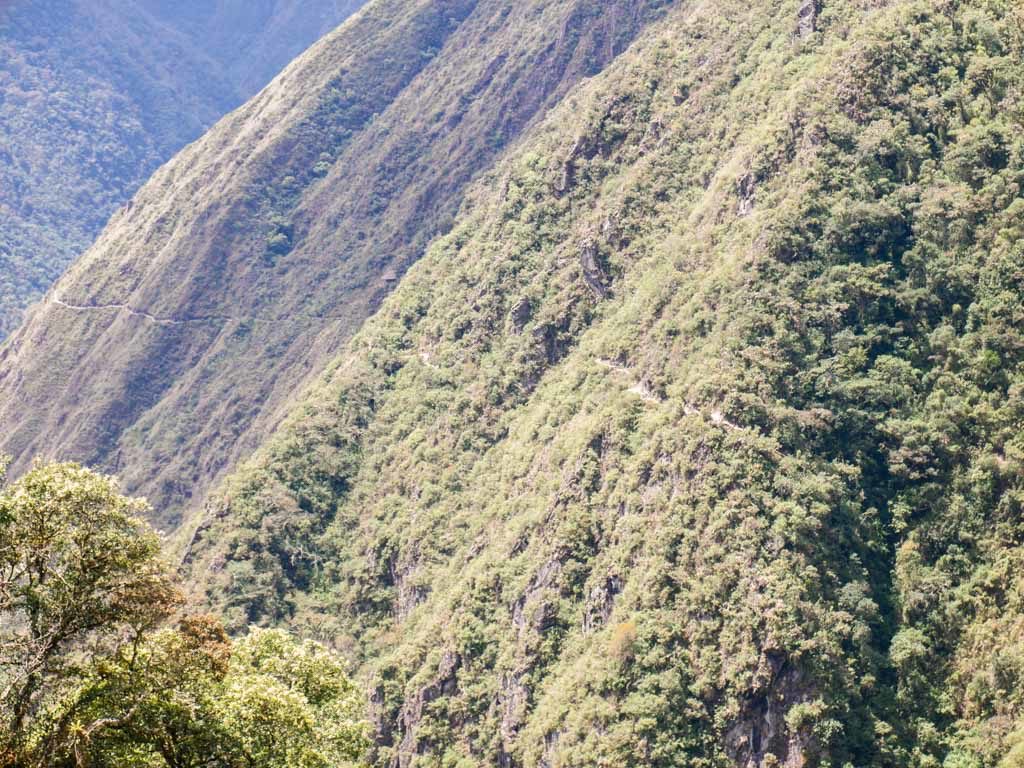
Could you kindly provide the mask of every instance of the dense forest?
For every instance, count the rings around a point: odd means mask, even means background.
[[[112,220],[93,247],[67,271],[49,296],[0,350],[0,451],[13,456],[12,471],[24,472],[35,455],[59,456],[120,475],[128,491],[149,498],[164,529],[192,520],[215,482],[264,440],[309,380],[320,373],[436,236],[451,228],[471,182],[582,79],[598,72],[666,9],[663,0],[559,0],[536,5],[505,0],[377,0],[299,58],[271,85],[164,166]]]
[[[89,246],[109,218],[162,163],[261,88],[296,55],[346,18],[360,3],[356,0],[282,0],[240,3],[227,0],[146,0],[10,0],[0,3],[0,340],[16,327],[26,306],[40,298],[76,256]]]
[[[146,582],[144,620],[115,616],[133,627],[146,673],[125,662],[127,643],[106,638],[90,667],[37,675],[29,705],[4,704],[9,738],[25,754],[74,755],[80,731],[62,726],[120,719],[135,700],[149,702],[139,725],[98,730],[96,760],[172,766],[157,742],[170,727],[221,765],[335,765],[351,759],[391,768],[590,768],[594,766],[1020,768],[1024,760],[1024,8],[1014,0],[742,0],[609,3],[377,0],[301,59],[275,85],[159,173],[59,285],[66,305],[44,307],[0,349],[0,421],[16,478],[0,496],[0,566],[8,567],[34,508],[69,510],[66,526],[87,518],[60,487],[95,489]],[[68,464],[30,464],[32,455],[79,452],[148,492],[175,451],[192,451],[192,490],[151,495],[155,510],[122,496],[111,479]],[[281,745],[310,750],[308,760],[272,754],[245,720],[268,685],[296,691],[306,731],[277,726]],[[205,214],[186,212],[183,200],[223,182],[226,167],[237,181]],[[497,102],[493,84],[529,84],[533,107],[508,118],[518,99]],[[181,565],[173,575],[139,515],[172,529],[162,551]],[[213,452],[253,424],[248,444],[208,472]],[[285,323],[344,312],[344,322],[303,335]],[[168,711],[147,692],[179,686],[191,709]],[[325,699],[298,682],[306,663],[334,683]],[[100,358],[134,371],[88,378]],[[244,142],[262,142],[259,161],[234,158]],[[206,412],[198,404],[213,391],[234,399]],[[37,620],[0,620],[20,639]],[[154,260],[151,242],[163,231],[172,243]],[[109,355],[115,340],[133,345],[120,362]],[[389,65],[359,68],[378,51]],[[444,93],[435,113],[414,111]],[[209,434],[203,412],[222,419]]]

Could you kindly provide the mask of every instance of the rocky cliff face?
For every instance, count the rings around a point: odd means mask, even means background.
[[[537,6],[502,2],[379,0],[292,65],[271,86],[165,167],[113,219],[94,247],[57,284],[0,352],[0,449],[14,455],[16,472],[38,454],[75,458],[121,473],[129,490],[149,496],[165,525],[175,525],[194,494],[201,496],[218,474],[252,449],[277,421],[280,407],[330,359],[435,236],[449,227],[468,182],[579,80],[602,69],[659,10],[660,2],[569,0]]]

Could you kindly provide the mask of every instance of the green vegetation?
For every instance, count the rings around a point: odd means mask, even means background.
[[[12,471],[23,471],[35,454],[71,458],[121,476],[128,490],[151,499],[161,527],[172,529],[195,512],[216,480],[259,445],[279,421],[286,406],[326,366],[432,240],[454,222],[469,183],[583,78],[597,73],[668,6],[663,0],[556,0],[538,5],[500,0],[376,0],[294,62],[280,79],[157,172],[53,290],[60,302],[45,303],[0,349],[0,449],[13,457]]]
[[[204,515],[182,526],[188,582],[215,614],[165,622],[177,598],[135,516],[144,511],[102,479],[63,464],[33,471],[0,495],[9,572],[32,574],[19,521],[57,505],[57,541],[88,542],[95,528],[124,545],[99,548],[104,573],[140,588],[110,590],[70,569],[86,559],[55,560],[70,578],[18,581],[1,622],[7,739],[33,761],[87,759],[98,765],[331,765],[358,758],[365,746],[356,695],[331,647],[353,660],[372,701],[373,764],[402,768],[803,767],[1018,768],[1024,763],[1024,13],[1017,0],[813,0],[635,2],[379,0],[296,62],[281,80],[161,171],[58,288],[80,308],[48,304],[0,352],[0,423],[21,467],[34,450],[81,453],[120,468],[133,486],[157,489],[157,519],[173,524],[192,493]],[[104,617],[54,644],[38,617],[61,616],[66,584],[84,583],[83,614]],[[207,498],[217,474],[272,432],[270,439]],[[276,429],[277,414],[314,372],[321,373]]]
[[[283,630],[254,630],[237,641],[231,642],[218,621],[207,616],[195,616],[183,619],[177,627],[153,633],[128,652],[101,661],[85,678],[62,705],[75,704],[75,726],[70,730],[71,752],[80,763],[115,768],[122,766],[221,768],[257,766],[269,768],[338,768],[357,764],[368,748],[363,697],[347,677],[339,657],[314,642],[299,643]],[[62,765],[50,751],[42,765]]]
[[[19,1],[0,3],[0,340],[20,323],[23,308],[43,295],[75,257],[90,245],[108,219],[164,161],[265,85],[289,61],[359,7],[356,0],[279,1],[271,4],[191,1],[142,3],[108,0],[79,3],[69,0]]]
[[[575,92],[476,187],[452,231],[435,243],[255,458],[226,483],[189,552],[190,570],[231,626],[282,622],[351,648],[372,685],[382,766],[770,765],[1013,766],[1024,744],[1020,586],[1024,365],[1021,198],[1024,169],[1024,18],[1018,4],[998,0],[851,2],[802,7],[802,2],[679,4],[606,71]]]
[[[169,570],[159,558],[159,542],[138,516],[146,511],[145,503],[121,496],[114,481],[71,464],[39,465],[0,494],[0,765],[15,768],[90,766],[169,768],[335,768],[356,763],[367,749],[362,696],[348,679],[338,655],[313,642],[300,643],[282,630],[254,630],[233,643],[216,617],[184,616],[173,629],[159,627],[183,601]]]
[[[152,627],[172,610],[178,598],[168,569],[158,558],[160,543],[137,516],[146,510],[142,503],[121,497],[114,482],[73,465],[39,466],[1,493],[0,498],[0,708],[0,753],[29,751],[44,754],[60,749],[50,739],[67,740],[62,728],[40,735],[42,722],[56,716],[49,713],[73,683],[91,647],[108,644],[118,651],[132,646],[135,638]]]

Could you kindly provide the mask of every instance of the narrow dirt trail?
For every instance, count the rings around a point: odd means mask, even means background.
[[[654,394],[642,380],[636,380],[636,375],[631,369],[621,366],[612,361],[599,358],[595,361],[601,366],[615,373],[626,376],[636,382],[626,390],[637,395],[646,402],[654,404],[662,404],[666,401]],[[706,415],[702,410],[690,404],[683,402],[683,410],[686,415],[697,416],[708,419],[714,424],[728,429],[737,431],[742,429],[742,427],[728,420],[720,410],[716,408]]]
[[[296,314],[286,318],[272,318],[246,317],[227,315],[217,315],[174,317],[158,316],[124,303],[100,304],[72,304],[54,296],[49,302],[73,311],[90,312],[117,311],[144,319],[155,324],[171,326],[215,322],[225,323],[230,322],[271,324],[284,322],[295,319],[328,322],[345,318],[340,315],[318,315]]]
[[[230,316],[210,315],[212,316],[178,318],[157,316],[126,304],[82,305],[71,304],[59,298],[51,298],[51,303],[73,311],[97,312],[108,311],[114,311],[125,312],[132,316],[143,318],[156,324],[167,325],[181,325],[198,323],[238,321],[245,319]],[[252,320],[256,322],[272,322],[270,321]]]

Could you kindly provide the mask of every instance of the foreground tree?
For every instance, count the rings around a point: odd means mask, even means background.
[[[74,764],[102,768],[115,768],[126,765],[165,768],[336,768],[357,764],[369,745],[361,694],[348,678],[341,658],[317,643],[298,641],[282,630],[255,629],[232,645],[218,619],[206,615],[185,618],[176,629],[167,629],[151,634],[135,654],[122,654],[79,690],[78,698],[87,702],[92,722],[112,725],[91,732],[81,729],[74,750]]]
[[[255,629],[234,644],[214,615],[185,616],[174,627],[162,626],[183,601],[168,566],[160,558],[160,542],[140,517],[147,509],[145,502],[122,497],[115,481],[72,464],[40,465],[0,494],[0,768],[335,768],[356,763],[368,747],[361,694],[347,677],[342,658],[317,643],[298,641],[283,631]]]
[[[165,618],[181,600],[167,565],[160,558],[160,542],[139,517],[147,510],[145,502],[123,497],[115,481],[74,464],[40,465],[0,493],[0,761],[32,765],[35,755],[57,754],[72,737],[69,728],[78,714],[70,708],[55,720],[53,710],[97,660],[138,644],[143,636]]]

